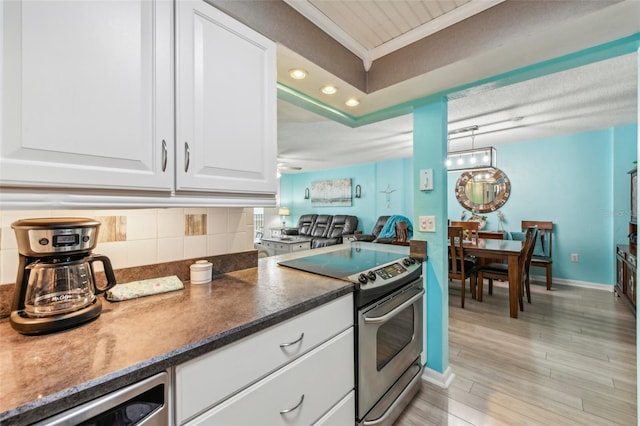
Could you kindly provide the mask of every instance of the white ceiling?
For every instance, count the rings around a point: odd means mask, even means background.
[[[505,0],[374,0],[357,1],[351,0],[284,0],[288,4],[362,59],[367,71],[372,61],[489,8]]]
[[[475,139],[475,146],[488,146],[593,130],[637,122],[638,54],[629,54],[519,83],[449,100],[449,131],[475,124],[479,126]],[[423,1],[413,0],[359,1],[345,0],[285,0],[361,58],[366,69],[368,62],[412,42],[420,34],[428,34],[501,2],[481,0]],[[412,117],[408,115],[354,128],[343,125],[279,100],[278,105],[278,155],[280,163],[307,171],[412,156]],[[411,84],[419,84],[419,78],[415,81],[390,87],[380,93],[364,94],[341,81],[341,88],[363,100],[369,110],[377,109],[371,102],[382,99],[400,103],[413,93]],[[279,81],[297,58],[282,47],[279,51]],[[462,134],[451,137],[450,150],[470,149],[470,136]],[[311,83],[311,87],[317,88],[320,81],[325,81],[331,76],[307,64],[320,79]],[[380,109],[387,106],[377,101]],[[540,40],[542,45],[550,41]]]

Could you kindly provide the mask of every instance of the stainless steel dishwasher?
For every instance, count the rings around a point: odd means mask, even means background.
[[[122,426],[134,425],[155,426],[167,426],[169,422],[170,411],[169,407],[170,375],[166,372],[162,372],[146,379],[93,400],[37,423],[38,426],[84,425],[91,426],[115,425]]]

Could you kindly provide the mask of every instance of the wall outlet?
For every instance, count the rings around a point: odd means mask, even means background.
[[[422,232],[436,232],[435,217],[436,216],[419,216],[419,230]]]
[[[579,255],[576,253],[572,253],[571,256],[571,262],[579,262]]]

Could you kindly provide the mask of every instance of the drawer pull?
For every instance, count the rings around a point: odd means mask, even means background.
[[[300,400],[294,407],[280,411],[281,416],[283,414],[285,414],[291,412],[299,408],[302,404],[304,400],[304,395],[303,393],[300,399]]]
[[[283,348],[291,346],[296,344],[302,341],[303,337],[304,337],[304,333],[301,333],[300,337],[297,339],[293,341],[288,343],[284,343],[280,344],[280,347]]]

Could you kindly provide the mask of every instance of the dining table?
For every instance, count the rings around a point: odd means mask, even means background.
[[[522,275],[520,269],[520,257],[524,255],[523,250],[524,242],[516,240],[503,240],[495,239],[479,238],[474,241],[466,242],[462,245],[466,256],[474,256],[480,259],[501,259],[506,260],[508,265],[509,311],[512,318],[518,318],[518,307],[520,287],[520,282]],[[479,294],[480,300],[482,296]]]

